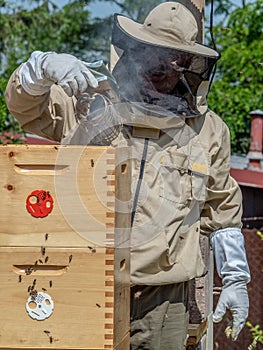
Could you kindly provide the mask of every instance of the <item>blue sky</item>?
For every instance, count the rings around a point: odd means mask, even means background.
[[[110,4],[109,2],[94,0],[92,0],[88,6],[88,9],[91,11],[92,17],[100,17],[102,18],[113,14],[117,12],[119,12],[119,10],[118,6],[114,4]],[[62,7],[68,3],[69,3],[69,0],[51,0],[59,6]],[[209,16],[210,8],[209,5],[206,9],[205,14],[206,20],[209,20]],[[234,0],[234,2],[237,2],[242,0]],[[83,3],[85,3],[85,0],[83,0]]]
[[[93,17],[104,17],[112,14],[116,12],[118,12],[118,7],[108,3],[109,2],[97,1],[92,1],[90,5],[88,5],[88,9],[92,12]],[[51,0],[59,6],[63,6],[69,2],[68,0]],[[85,1],[82,2],[85,3]]]

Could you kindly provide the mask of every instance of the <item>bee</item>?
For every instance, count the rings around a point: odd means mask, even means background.
[[[49,240],[48,239],[49,235],[47,232],[45,235],[45,241]]]
[[[36,298],[38,293],[37,290],[31,290],[30,294],[33,300],[34,299]]]
[[[44,333],[47,334],[48,338],[49,336],[49,341],[51,345],[53,342],[53,338],[50,334],[50,331],[46,330],[44,330]]]
[[[96,253],[96,248],[89,246],[88,245],[88,249],[93,253]]]
[[[41,246],[41,253],[43,257],[45,254],[45,247]]]
[[[38,260],[36,260],[34,264],[33,272],[34,271],[38,270],[37,269],[36,267],[38,263]]]
[[[45,263],[47,263],[49,259],[48,255],[45,259]]]
[[[42,195],[42,199],[45,200],[46,198],[47,192],[45,190]]]
[[[42,289],[45,293],[47,290],[48,289],[42,288]]]
[[[27,267],[25,270],[26,275],[30,275],[32,273],[34,269],[31,267]]]
[[[53,283],[51,279],[49,282],[50,289],[51,288],[52,288]]]
[[[71,263],[73,256],[71,254],[69,257],[69,263]]]
[[[19,275],[18,280],[19,283],[23,282],[22,281],[22,277],[23,276]]]

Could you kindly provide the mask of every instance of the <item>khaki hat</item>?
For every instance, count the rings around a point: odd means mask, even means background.
[[[196,43],[196,39],[198,31],[197,23],[192,13],[183,5],[177,2],[166,2],[160,4],[151,11],[146,18],[144,24],[138,23],[129,18],[122,15],[115,15],[115,25],[127,36],[141,44],[149,44],[156,45],[167,48],[176,49],[192,53],[215,58],[219,58],[219,53],[207,46]]]

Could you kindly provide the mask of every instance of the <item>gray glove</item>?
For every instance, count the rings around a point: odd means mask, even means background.
[[[54,52],[46,52],[35,51],[31,55],[28,61],[23,64],[19,72],[20,82],[26,92],[31,95],[41,95],[47,93],[49,90],[51,85],[55,83],[61,86],[67,94],[69,96],[78,95],[87,90],[88,86],[95,88],[98,87],[98,81],[89,69],[89,63],[84,62],[69,54],[58,54]]]
[[[234,228],[228,228],[214,232],[211,237],[211,244],[214,251],[217,270],[218,274],[222,278],[223,286],[222,290],[213,318],[213,322],[220,322],[225,314],[227,309],[231,311],[233,318],[232,324],[226,330],[226,335],[230,337],[235,341],[239,334],[245,324],[248,315],[249,303],[246,284],[250,281],[250,273],[246,257],[243,234],[242,234],[240,229]]]
[[[248,315],[249,301],[248,297],[247,290],[246,282],[237,281],[229,284],[224,285],[221,294],[215,311],[213,317],[213,321],[216,323],[220,322],[225,314],[227,309],[231,311],[233,318],[233,323],[232,321],[226,330],[226,335],[234,341],[236,340],[240,332],[244,326]]]

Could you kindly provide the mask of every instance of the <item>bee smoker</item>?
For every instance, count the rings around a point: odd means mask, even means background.
[[[96,88],[89,87],[87,91],[78,97],[76,105],[76,117],[80,123],[84,123],[87,129],[87,133],[90,144],[97,145],[109,145],[119,134],[121,127],[120,119],[114,111],[114,105],[120,101],[119,96],[118,86],[114,78],[103,62],[104,61],[98,61],[93,63],[89,63],[88,67],[91,72],[96,78],[98,82],[98,87]]]

